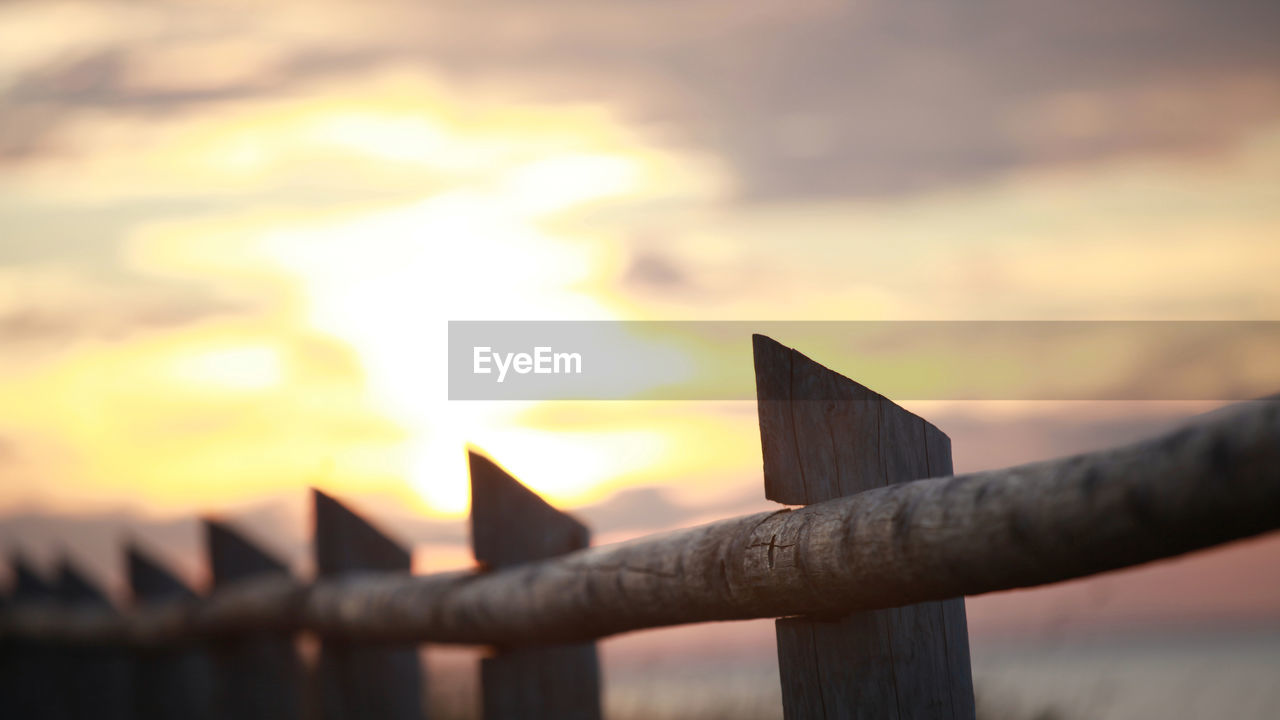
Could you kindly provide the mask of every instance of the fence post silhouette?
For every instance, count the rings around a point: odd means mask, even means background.
[[[16,639],[10,642],[4,680],[8,688],[8,695],[3,704],[4,715],[24,720],[49,718],[59,720],[67,717],[65,698],[58,682],[62,664],[59,650],[54,644],[36,639]],[[24,558],[15,555],[12,560],[13,590],[10,602],[16,606],[57,602],[57,592]]]
[[[215,674],[215,707],[218,717],[230,720],[300,720],[303,670],[293,636],[288,633],[259,633],[216,638],[210,644]],[[226,524],[206,518],[203,523],[214,592],[249,578],[290,574],[285,565]]]
[[[368,644],[328,637],[322,638],[316,678],[320,699],[320,713],[323,720],[418,720],[423,717],[423,674],[416,644]],[[368,570],[410,572],[411,554],[352,511],[319,490],[314,490],[315,531],[314,536],[317,573],[321,578],[330,578]]]
[[[137,720],[212,720],[213,681],[211,663],[203,647],[193,641],[159,646],[140,647],[135,651],[134,680],[134,712]],[[133,543],[126,550],[128,579],[136,607],[143,608],[195,600],[197,594],[158,561]]]
[[[133,717],[133,670],[132,659],[127,649],[119,645],[84,645],[68,644],[63,650],[63,676],[61,685],[66,704],[67,716],[70,720],[128,720]],[[57,592],[60,602],[68,608],[97,608],[111,610],[113,606],[105,594],[66,558],[58,569]]]
[[[766,497],[785,504],[807,505],[895,483],[952,474],[949,439],[932,425],[855,382],[766,337],[755,334],[753,344]],[[785,618],[775,622],[785,717],[790,718],[937,718],[971,720],[975,714],[963,597],[828,618]],[[769,565],[792,561],[786,549],[796,545],[797,538],[773,537],[769,543]]]
[[[599,665],[595,643],[495,648],[492,656],[481,659],[482,708],[484,720],[598,720],[601,716]],[[486,570],[509,567],[582,549],[589,545],[589,529],[573,517],[556,509],[487,458],[474,451],[469,452],[471,487],[471,540],[475,558]]]

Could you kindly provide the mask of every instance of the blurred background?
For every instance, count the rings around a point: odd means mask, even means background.
[[[308,485],[347,499],[413,547],[416,571],[468,568],[466,443],[479,446],[551,502],[584,517],[602,543],[767,508],[753,402],[449,402],[444,371],[447,320],[1276,320],[1280,312],[1280,4],[1255,0],[1197,0],[751,2],[126,2],[0,2],[0,545],[47,568],[66,552],[123,601],[121,540],[133,536],[203,586],[197,514],[217,514],[244,527],[308,575]],[[979,703],[990,718],[1271,718],[1280,709],[1280,538],[1274,534],[1192,556],[1057,586],[968,599]],[[779,706],[771,622],[660,630],[604,641],[606,706],[619,717],[772,717]],[[1137,440],[1215,402],[1060,402],[1004,400],[903,403],[951,435],[957,472],[999,467]],[[474,651],[431,651],[432,670],[467,677]],[[435,682],[437,702],[470,703],[465,685]]]

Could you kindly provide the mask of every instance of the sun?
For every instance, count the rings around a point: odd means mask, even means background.
[[[216,179],[264,182],[313,163],[328,169],[336,162],[350,169],[351,182],[396,183],[384,201],[370,195],[327,207],[279,205],[247,209],[240,214],[158,226],[133,246],[137,267],[207,277],[211,270],[258,283],[265,272],[287,298],[281,314],[347,346],[357,358],[371,405],[404,432],[392,462],[430,513],[455,516],[467,510],[468,489],[465,447],[473,443],[525,474],[520,478],[553,500],[583,500],[607,485],[618,470],[607,461],[624,443],[660,451],[660,439],[617,428],[580,436],[555,434],[526,425],[520,403],[449,403],[447,390],[447,333],[449,320],[609,320],[628,304],[615,295],[614,279],[625,265],[619,247],[595,230],[589,219],[602,208],[666,197],[701,176],[678,154],[651,144],[600,108],[504,105],[394,79],[372,83],[362,94],[309,98],[243,111],[188,137],[184,146],[165,149],[166,156],[188,158],[193,171]],[[264,387],[279,380],[278,360],[258,349],[231,347],[214,356],[185,358],[174,371],[229,387]],[[574,456],[571,468],[559,459]]]
[[[512,134],[508,125],[497,136],[473,136],[440,122],[363,110],[358,113],[344,110],[307,125],[326,140],[383,159],[403,148],[410,160],[437,152],[468,172],[455,185],[411,203],[354,212],[345,219],[273,227],[260,232],[252,253],[289,274],[303,291],[309,324],[348,343],[360,357],[374,401],[410,434],[402,460],[407,478],[432,513],[455,516],[467,510],[468,492],[464,447],[488,441],[491,453],[506,453],[531,471],[528,481],[557,499],[581,498],[610,474],[605,461],[610,443],[594,437],[595,452],[519,425],[517,407],[498,403],[450,403],[447,398],[447,321],[453,319],[608,319],[613,317],[605,298],[583,291],[615,261],[604,246],[548,232],[548,220],[599,201],[644,191],[644,182],[652,182],[644,151],[610,144],[567,149],[534,133]],[[565,453],[578,455],[572,471],[548,469],[546,459]],[[473,164],[461,161],[469,145],[484,149]],[[609,135],[588,129],[583,138]]]

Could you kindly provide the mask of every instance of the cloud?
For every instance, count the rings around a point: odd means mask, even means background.
[[[341,5],[287,5],[251,15],[231,7],[164,6],[142,32],[125,32],[112,23],[96,41],[82,38],[84,50],[28,62],[3,97],[10,120],[0,134],[0,149],[15,159],[53,147],[56,126],[84,109],[130,113],[195,112],[246,95],[299,93],[323,80],[349,85],[379,68],[413,69],[482,96],[556,103],[600,103],[687,151],[715,155],[732,168],[742,197],[758,200],[823,196],[878,196],[953,186],[1022,169],[1146,154],[1199,154],[1221,150],[1273,118],[1280,107],[1280,11],[1274,3],[1243,0],[1215,4],[1134,0],[1118,8],[1100,0],[1068,4],[990,0],[957,7],[876,1],[853,4],[790,3],[783,7],[719,3],[550,3],[531,8],[510,1],[424,7],[393,3],[364,7],[358,24]],[[297,13],[306,12],[310,31],[297,31]]]
[[[954,185],[1022,168],[1105,159],[1137,153],[1197,153],[1233,142],[1244,131],[1270,120],[1280,102],[1273,71],[1280,66],[1280,52],[1269,38],[1280,25],[1280,13],[1263,3],[1234,3],[1231,9],[1200,4],[1129,3],[1134,19],[1118,20],[1109,5],[985,2],[956,7],[875,2],[846,6],[825,16],[786,20],[711,39],[707,45],[681,56],[669,76],[680,79],[690,133],[732,163],[744,181],[744,194],[759,198],[891,194]]]
[[[678,290],[687,286],[689,280],[679,266],[663,256],[652,252],[640,252],[633,257],[626,270],[623,282],[645,290],[666,291]]]
[[[647,530],[681,524],[699,513],[699,509],[672,502],[662,487],[636,487],[621,491],[601,502],[578,509],[574,514],[584,519],[595,532],[600,533],[640,530]]]
[[[233,314],[242,311],[240,307],[210,299],[201,300],[176,294],[172,297],[148,300],[131,307],[100,307],[67,305],[59,308],[17,308],[0,316],[0,341],[13,345],[63,345],[82,339],[118,339],[129,334],[176,327],[223,315]]]
[[[0,339],[11,351],[28,352],[42,348],[62,347],[81,340],[119,340],[133,334],[181,327],[213,318],[247,313],[253,310],[250,306],[222,298],[210,290],[136,278],[110,281],[100,273],[94,274],[54,267],[29,265],[13,271],[0,271]]]
[[[473,231],[484,204],[462,206],[429,238],[423,227],[436,216],[407,207],[428,197],[487,188],[498,170],[585,151],[637,157],[662,150],[731,178],[739,205],[723,206],[722,188],[688,193],[682,184],[694,174],[678,163],[635,203],[578,214],[570,236],[583,238],[581,292],[615,301],[618,281],[645,300],[626,309],[666,317],[1108,317],[1264,315],[1274,298],[1272,167],[1149,166],[1139,171],[1008,175],[1154,153],[1195,158],[1234,145],[1280,109],[1275,4],[987,2],[959,8],[886,3],[617,3],[281,4],[250,13],[225,5],[71,3],[79,22],[23,19],[40,5],[0,5],[0,34],[34,38],[0,60],[0,143],[12,159],[2,180],[0,260],[15,267],[0,275],[0,341],[45,347],[81,338],[145,340],[132,354],[88,353],[36,386],[25,376],[10,378],[16,404],[42,409],[53,396],[76,412],[37,418],[46,433],[82,432],[61,498],[136,498],[144,485],[161,505],[297,484],[339,446],[336,462],[348,485],[403,483],[402,442],[360,395],[383,386],[405,399],[434,376],[404,352],[407,341],[431,337],[386,308],[414,307],[442,315],[534,308],[528,293],[494,299],[492,276],[477,284],[465,274],[506,253],[480,249],[477,262],[441,262],[428,242]],[[671,495],[650,488],[633,498],[651,520],[690,516],[698,490],[757,465],[754,419],[738,424],[688,414],[658,424],[651,413],[565,438],[587,446],[623,425],[645,440],[668,437],[667,458],[638,452],[627,472],[611,450],[600,488],[671,483]],[[369,337],[376,318],[388,330],[364,345],[329,343],[333,373],[282,389],[286,397],[177,395],[154,374],[198,357],[277,357],[322,375],[296,325],[336,319],[351,337]],[[547,272],[578,266],[577,246],[560,261],[541,234],[511,244],[547,267],[507,260],[513,278],[554,285]],[[262,261],[237,254],[237,244],[262,235],[289,251],[292,276],[268,288]],[[604,529],[638,524],[607,503],[594,508]],[[227,330],[206,344],[183,330],[208,321]],[[148,265],[120,250],[129,243],[173,260]],[[613,237],[632,240],[632,253],[593,253]],[[443,542],[458,531],[428,527],[419,537]],[[329,226],[330,258],[309,231]],[[116,451],[147,447],[145,464]],[[405,264],[403,252],[421,247],[421,265]],[[381,362],[399,373],[361,375]],[[173,474],[195,483],[196,492],[172,484]],[[377,245],[384,232],[404,241]]]

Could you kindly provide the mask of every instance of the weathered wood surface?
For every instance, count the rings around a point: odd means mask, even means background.
[[[780,502],[810,504],[907,481],[952,475],[949,438],[933,425],[861,385],[764,336],[755,335],[753,343],[766,496]],[[933,718],[972,719],[975,714],[963,597],[866,611],[839,618],[786,618],[776,622],[777,648],[785,716],[789,718]],[[770,548],[794,546],[796,537],[770,537]]]
[[[83,645],[59,647],[59,652],[63,659],[62,676],[59,685],[66,702],[67,717],[73,720],[127,720],[133,717],[133,660],[128,647],[119,644],[97,646]],[[81,608],[113,613],[113,608],[105,593],[69,561],[64,559],[59,569],[56,592],[62,607]]]
[[[138,648],[134,655],[134,717],[138,720],[213,720],[213,672],[210,659],[196,638],[166,638],[166,642]],[[127,574],[135,605],[142,610],[153,607],[158,609],[179,607],[196,599],[196,594],[174,574],[153,557],[135,545],[130,545],[127,551]]]
[[[561,718],[568,720],[588,720],[601,717],[600,702],[600,681],[597,652],[593,642],[506,648],[495,656],[482,659],[481,674],[483,717],[489,720],[500,718],[518,719]]]
[[[1157,439],[1114,450],[1002,470],[898,484],[800,508],[743,517],[617,545],[595,548],[486,575],[402,580],[368,578],[345,587],[319,587],[308,596],[308,621],[326,631],[429,638],[439,642],[552,642],[591,638],[639,628],[698,621],[811,614],[839,614],[1053,582],[1166,557],[1280,527],[1280,404],[1257,402]],[[774,537],[796,537],[791,547],[777,548]]]
[[[471,488],[471,538],[474,556],[482,567],[493,569],[513,566],[560,555],[587,547],[590,541],[590,534],[586,526],[571,516],[556,509],[485,456],[473,451],[468,454]]]
[[[598,720],[601,716],[599,660],[594,642],[559,645],[539,645],[524,647],[496,647],[493,655],[481,660],[482,713],[485,720]],[[493,569],[515,566],[587,548],[591,539],[587,527],[573,517],[554,508],[489,459],[473,451],[469,455],[471,486],[471,519],[473,552],[482,567]]]
[[[832,614],[900,605],[1053,582],[1171,556],[1280,527],[1280,403],[1254,402],[1159,438],[1117,449],[1008,469],[897,484],[797,509],[757,514],[616,545],[594,548],[555,559],[488,574],[400,580],[369,578],[346,587],[318,587],[308,596],[308,621],[325,630],[392,637],[402,634],[441,642],[549,642],[591,638],[644,627],[725,619]],[[782,548],[772,538],[796,538]]]
[[[841,616],[854,612],[1055,582],[1169,557],[1280,528],[1280,402],[1272,399],[1235,404],[1159,437],[1123,447],[1017,467],[902,483],[796,509],[754,514],[486,573],[458,572],[408,578],[400,572],[324,578],[309,589],[278,580],[246,582],[235,594],[115,621],[101,614],[64,612],[42,606],[10,607],[3,624],[6,633],[84,641],[126,638],[139,643],[222,632],[242,626],[300,628],[356,639],[478,644],[575,642],[647,627],[720,620],[811,615]],[[774,545],[770,564],[770,538],[796,537],[791,548]]]
[[[218,717],[228,720],[297,720],[301,717],[303,669],[293,637],[288,632],[224,633],[210,642],[215,674],[215,712]],[[254,578],[273,577],[288,579],[289,573],[286,565],[225,523],[207,519],[203,522],[214,593]]]
[[[369,645],[356,638],[327,636],[323,640],[314,685],[320,696],[318,705],[325,720],[418,720],[423,717],[423,674],[417,648],[405,638],[390,638],[402,641],[397,644]],[[377,570],[403,580],[412,567],[410,553],[364,519],[334,499],[317,490],[314,494],[316,560],[318,576],[338,580]]]

